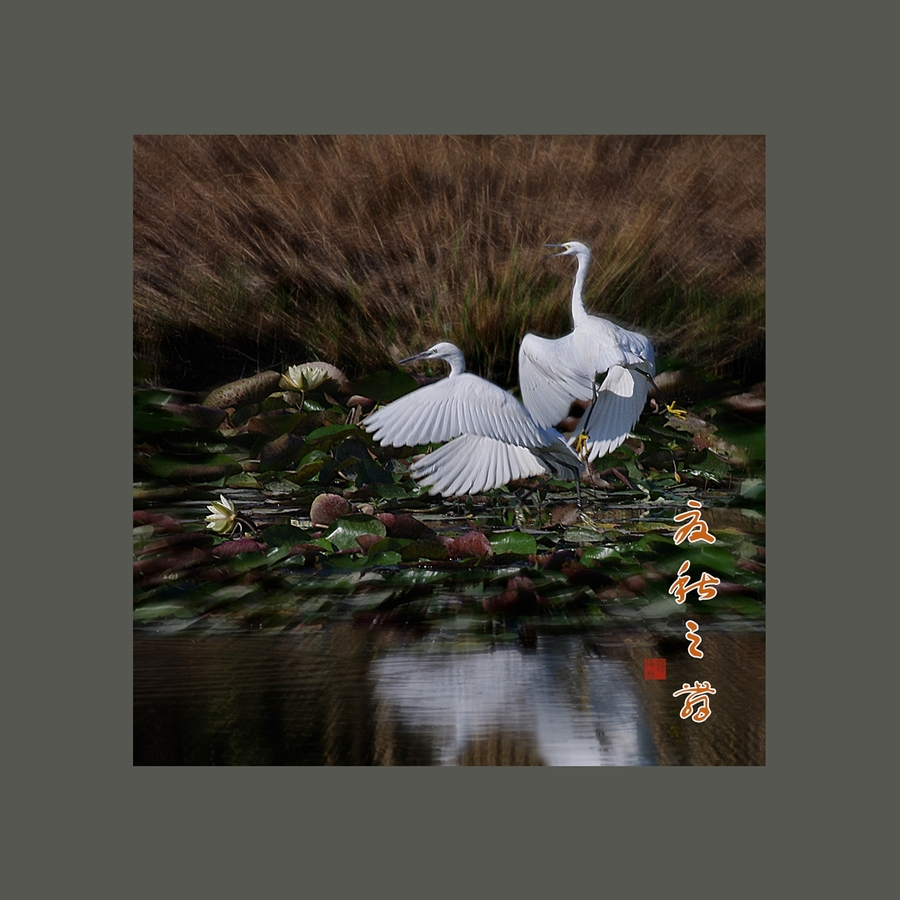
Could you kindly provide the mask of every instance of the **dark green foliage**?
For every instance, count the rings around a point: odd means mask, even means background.
[[[652,624],[683,613],[667,590],[682,562],[690,560],[692,579],[705,571],[721,579],[724,587],[714,601],[688,601],[693,616],[727,614],[753,619],[764,616],[764,564],[765,428],[760,416],[754,422],[716,400],[683,421],[667,414],[645,413],[631,440],[594,466],[595,487],[583,482],[584,511],[578,514],[571,483],[550,481],[507,486],[480,497],[428,498],[408,477],[406,460],[428,448],[381,448],[356,423],[360,408],[325,395],[301,411],[277,392],[210,429],[180,396],[175,415],[172,393],[137,389],[134,395],[135,496],[134,532],[135,620],[199,627],[218,622],[237,629],[251,615],[277,629],[297,623],[349,617],[381,622],[384,609],[409,609],[411,620],[470,628],[512,597],[527,597],[526,609],[546,627],[595,626],[626,611]],[[673,517],[698,498],[717,543],[675,546]],[[309,506],[321,492],[342,495],[352,509],[327,528],[312,525]],[[223,493],[237,511],[233,534],[215,535],[205,527],[206,505]],[[370,385],[398,385],[404,380],[382,372]],[[297,452],[280,458],[272,446],[292,440]]]

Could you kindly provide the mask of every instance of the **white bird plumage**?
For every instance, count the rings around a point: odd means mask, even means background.
[[[429,443],[450,442],[414,461],[409,470],[416,481],[430,488],[430,493],[449,496],[476,493],[499,487],[513,480],[547,474],[577,480],[585,466],[558,430],[537,424],[523,405],[502,388],[465,370],[464,356],[458,347],[448,342],[441,342],[423,352],[399,362],[405,364],[422,359],[442,359],[450,364],[450,373],[448,377],[403,396],[367,416],[361,425],[381,444],[387,446],[416,446]]]
[[[584,306],[583,289],[590,258],[590,250],[579,241],[545,245],[565,248],[552,256],[575,256],[578,262],[572,297],[573,332],[556,339],[546,339],[530,333],[523,338],[519,353],[519,381],[524,403],[537,425],[554,426],[565,418],[573,401],[593,402],[583,416],[577,434],[585,433],[588,440],[586,455],[589,461],[612,451],[624,441],[639,418],[644,407],[655,370],[655,356],[652,344],[644,335],[624,329],[608,320],[588,314]],[[595,387],[595,378],[605,372],[607,377],[599,387]]]

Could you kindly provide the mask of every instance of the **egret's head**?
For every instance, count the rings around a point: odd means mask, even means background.
[[[590,249],[584,244],[577,241],[570,241],[560,244],[545,244],[544,247],[554,247],[563,248],[560,252],[548,255],[545,259],[554,258],[560,256],[585,254],[590,257]]]
[[[398,361],[402,365],[421,360],[443,359],[450,363],[452,375],[464,371],[465,367],[462,351],[455,345],[449,342],[440,342],[420,353]]]

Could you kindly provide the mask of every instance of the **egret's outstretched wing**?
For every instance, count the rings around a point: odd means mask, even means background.
[[[549,470],[533,451],[484,436],[465,434],[414,461],[410,468],[411,475],[419,483],[430,488],[429,493],[450,496],[478,493],[502,486],[513,480],[547,474]]]
[[[546,475],[569,479],[579,478],[584,466],[559,433],[548,429],[543,433],[548,443],[532,449],[508,444],[502,441],[482,436],[465,434],[412,462],[410,472],[416,481],[431,488],[429,493],[448,496],[476,493],[496,488],[518,479]]]
[[[592,404],[585,412],[579,424],[579,429],[569,443],[574,443],[580,433],[585,433],[588,439],[587,459],[591,461],[612,451],[622,444],[638,420],[645,405],[650,385],[648,378],[638,372],[615,365],[608,372]]]
[[[463,373],[420,388],[371,413],[361,424],[383,446],[415,446],[421,444],[446,441],[464,434],[479,435],[521,446],[533,446],[542,442],[541,431],[516,398],[498,386],[470,373]]]

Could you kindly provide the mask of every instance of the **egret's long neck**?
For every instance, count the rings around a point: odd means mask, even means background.
[[[444,357],[450,366],[450,372],[448,377],[452,377],[464,373],[466,370],[465,358],[460,350],[456,349],[456,352],[449,353]]]
[[[576,327],[589,316],[585,308],[583,298],[583,289],[590,258],[590,254],[582,251],[577,253],[578,264],[572,296],[572,312],[574,324]]]

